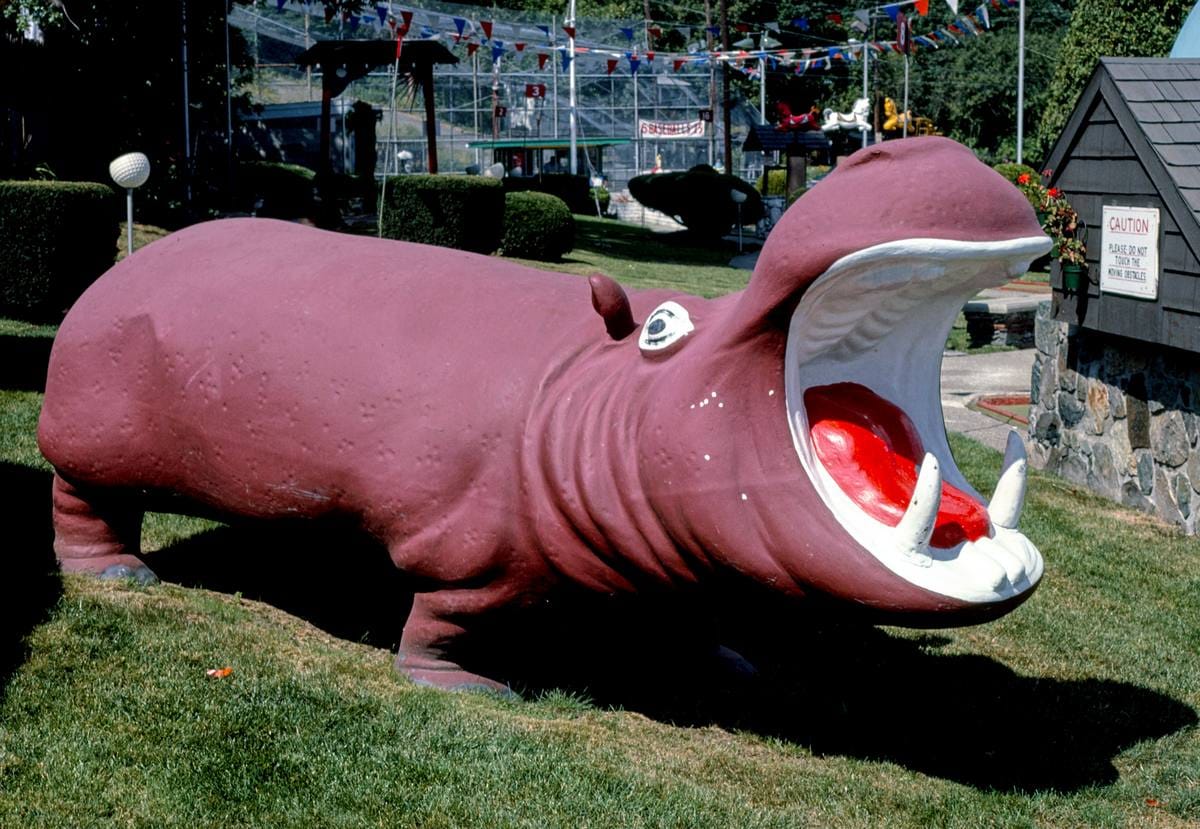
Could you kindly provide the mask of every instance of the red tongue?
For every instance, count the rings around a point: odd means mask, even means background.
[[[852,382],[809,388],[804,396],[813,446],[822,464],[845,494],[870,516],[893,527],[899,523],[911,499],[917,479],[917,465],[925,453],[917,430],[903,411],[864,386]],[[946,548],[986,535],[990,526],[986,511],[975,499],[943,481],[940,507],[931,541],[932,546]]]

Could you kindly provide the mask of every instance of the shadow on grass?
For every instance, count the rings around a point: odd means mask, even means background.
[[[694,624],[696,607],[663,597],[649,613],[632,604],[604,605],[578,594],[555,605],[489,620],[476,650],[461,657],[465,667],[506,680],[529,696],[554,687],[572,691],[603,706],[619,706],[680,725],[714,724],[804,745],[815,753],[887,762],[982,789],[1006,791],[1071,791],[1116,781],[1115,756],[1131,746],[1197,725],[1196,711],[1170,696],[1128,683],[1105,679],[1063,680],[1021,675],[988,656],[939,654],[948,640],[933,633],[914,640],[805,609],[782,611],[753,604],[738,613],[722,638],[757,663],[763,671],[754,679],[724,673],[711,648],[680,646],[680,642],[717,641],[716,624]],[[394,568],[381,545],[344,527],[276,523],[217,528],[145,556],[148,564],[166,581],[258,598],[342,638],[394,650],[411,603],[413,584]],[[0,462],[0,477],[13,555],[5,563],[3,601],[0,605],[0,694],[28,653],[23,640],[62,596],[51,550],[49,474]]]
[[[4,493],[0,513],[4,516],[6,554],[0,579],[0,668],[0,696],[2,696],[13,673],[29,657],[25,639],[34,628],[44,620],[61,595],[62,588],[53,553],[50,514],[51,477],[49,473],[0,461],[0,492]]]
[[[25,337],[6,335],[0,335],[0,355],[4,356],[0,363],[0,388],[23,391],[44,391],[48,362],[53,339],[49,337]]]
[[[1005,791],[1072,790],[1115,782],[1114,756],[1140,741],[1160,738],[1198,723],[1194,709],[1166,695],[1127,683],[1103,679],[1069,681],[1021,675],[985,656],[939,654],[947,639],[933,634],[914,640],[805,609],[745,611],[723,636],[763,668],[758,678],[731,675],[709,646],[688,647],[680,642],[716,641],[716,624],[695,624],[695,608],[664,596],[649,613],[634,604],[602,605],[589,596],[575,595],[551,605],[488,619],[476,647],[458,657],[468,669],[507,681],[528,696],[559,687],[606,706],[621,706],[666,722],[687,725],[712,724],[781,739],[811,748],[814,753],[888,762],[978,788]],[[259,598],[343,638],[394,650],[410,604],[412,584],[394,569],[382,546],[351,531],[310,525],[236,526],[209,531],[146,558],[164,580]]]
[[[660,264],[703,265],[727,265],[729,260],[736,252],[736,244],[722,239],[699,238],[685,229],[673,232],[656,232],[611,221],[577,222],[576,248],[596,250],[614,258],[637,262],[646,262],[648,241],[654,245],[656,262]],[[563,262],[579,262],[568,254]]]

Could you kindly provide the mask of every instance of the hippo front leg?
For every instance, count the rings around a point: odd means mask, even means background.
[[[464,597],[463,591],[441,591],[415,595],[410,613],[404,628],[395,662],[397,670],[417,684],[451,690],[481,690],[508,696],[516,696],[506,684],[466,670],[456,660],[456,656],[469,646],[475,636],[471,627],[472,620],[478,622],[481,617],[464,609],[464,604],[470,604],[471,596]]]
[[[53,479],[52,502],[52,519],[54,531],[54,550],[62,571],[91,574],[103,579],[133,578],[143,584],[156,582],[157,578],[139,557],[143,510],[122,494],[98,488],[78,487],[55,474]]]

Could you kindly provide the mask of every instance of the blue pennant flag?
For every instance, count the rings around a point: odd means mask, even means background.
[[[376,7],[376,12],[379,19],[381,25],[385,23],[387,18],[388,12],[388,7],[386,6],[380,5]]]
[[[352,32],[357,30],[360,24],[360,20],[359,16],[355,15],[350,18],[350,28]]]
[[[504,52],[503,45],[498,42],[493,42],[492,53],[493,61],[497,63]]]
[[[634,57],[630,57],[629,59],[631,74],[636,75],[641,62],[639,58]]]
[[[800,17],[793,19],[792,23],[794,27],[800,30],[805,31],[809,30],[810,27],[808,19],[803,17]]]
[[[457,33],[460,37],[463,35],[465,27],[467,21],[463,18],[459,17],[452,18],[457,31]]]
[[[619,31],[625,36],[628,41],[632,41],[634,33],[633,28],[629,27],[619,27]]]
[[[537,28],[541,30],[548,39],[550,36],[550,27],[546,25],[538,25]]]
[[[287,0],[276,0],[277,10],[282,10],[286,4]]]
[[[572,58],[568,51],[564,48],[561,55],[562,59],[562,69],[564,72],[568,70],[571,62]]]
[[[899,5],[887,5],[884,9],[892,21],[893,23],[897,22],[900,9]]]

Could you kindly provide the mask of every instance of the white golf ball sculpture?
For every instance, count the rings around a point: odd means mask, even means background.
[[[120,156],[112,161],[109,168],[110,176],[119,187],[130,189],[140,187],[148,180],[150,173],[150,161],[142,152],[132,152]]]

